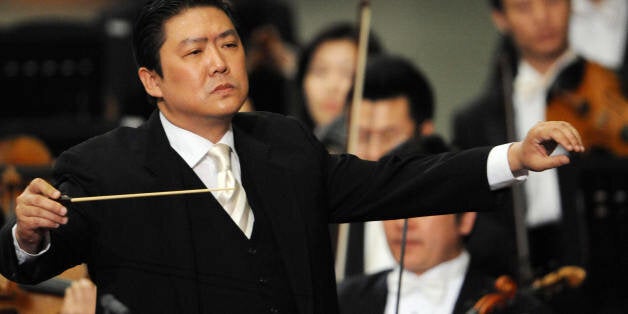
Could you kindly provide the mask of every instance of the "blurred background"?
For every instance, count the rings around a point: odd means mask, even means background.
[[[430,0],[405,0],[381,1],[373,0],[372,5],[372,28],[388,51],[404,56],[422,68],[433,84],[436,92],[436,127],[438,132],[448,138],[450,131],[450,115],[455,108],[479,93],[488,71],[488,65],[497,35],[489,19],[490,10],[485,2],[457,0],[444,1]],[[89,46],[98,45],[96,36],[104,36],[105,45],[119,45],[130,30],[127,21],[132,17],[124,11],[131,11],[133,1],[101,0],[2,0],[0,4],[0,26],[3,30],[24,26],[29,23],[47,23],[58,20],[64,24],[86,24],[95,28],[89,31],[94,33],[88,36],[86,31],[78,33],[72,32],[71,28],[78,25],[66,25],[69,35],[91,37],[92,44],[85,38],[80,39],[85,47],[76,49],[89,50]],[[358,1],[313,0],[296,0],[288,2],[293,14],[294,39],[299,43],[305,43],[320,30],[331,23],[342,21],[356,22],[358,13]],[[110,116],[116,116],[115,111],[121,108],[99,108],[106,104],[107,96],[111,101],[111,89],[122,88],[115,82],[100,82],[101,89],[91,91],[98,99],[89,99],[89,109],[80,107],[84,111],[101,111]],[[127,64],[132,61],[123,53],[118,61],[114,59],[120,52],[109,51],[108,56],[106,47],[93,52],[100,55],[85,56],[89,58],[110,58],[108,62]],[[106,73],[105,69],[93,63],[94,80],[106,80],[117,73]],[[46,37],[48,41],[59,40],[67,35],[60,29]],[[126,108],[127,113],[141,115],[152,108]],[[2,96],[12,92],[7,84],[1,84]],[[18,105],[14,103],[4,103],[3,107]]]

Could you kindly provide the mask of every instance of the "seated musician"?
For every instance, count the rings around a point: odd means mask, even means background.
[[[408,223],[404,263],[399,299],[397,297],[400,266],[373,274],[349,278],[340,284],[338,289],[340,309],[341,314],[388,313],[467,313],[486,293],[493,293],[494,280],[469,267],[471,256],[464,246],[464,238],[472,232],[476,216],[475,211],[466,213],[430,216],[408,219]],[[518,293],[513,299],[504,300],[504,308],[496,307],[494,313],[549,313],[549,309],[534,297]],[[386,237],[391,251],[396,261],[400,261],[404,220],[390,220],[384,222]]]

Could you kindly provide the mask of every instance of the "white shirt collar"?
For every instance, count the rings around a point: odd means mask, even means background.
[[[173,124],[160,112],[160,119],[167,137],[171,146],[184,160],[192,169],[203,159],[207,152],[214,144],[210,141],[194,133],[179,127]],[[234,137],[232,128],[230,124],[229,129],[218,142],[228,145],[235,153]]]
[[[605,17],[606,21],[613,23],[621,21],[621,19],[626,8],[626,0],[605,0],[598,3],[594,3],[589,0],[572,0],[572,8],[573,14],[577,15],[588,16],[599,15]],[[622,27],[624,25],[617,25]]]
[[[436,298],[439,300],[431,300],[439,303],[449,290],[450,283],[454,280],[462,281],[467,271],[470,259],[469,253],[464,249],[456,258],[439,264],[420,275],[404,270],[402,281],[401,294],[406,295],[414,293],[419,290],[422,290],[422,287],[426,282],[441,283],[438,289],[442,290],[436,293],[441,296]],[[396,294],[397,289],[399,272],[400,269],[398,265],[393,271],[389,273],[387,280],[388,290],[389,295]]]
[[[563,69],[577,59],[577,54],[571,49],[567,49],[545,73],[540,73],[527,62],[522,59],[519,64],[516,80],[531,81],[540,83],[545,88],[549,86],[560,72]]]

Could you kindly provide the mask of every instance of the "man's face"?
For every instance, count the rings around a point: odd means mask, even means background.
[[[413,218],[408,219],[408,226],[406,240],[406,248],[404,262],[404,267],[410,271],[420,274],[439,264],[450,260],[458,256],[462,250],[463,245],[462,238],[471,232],[475,219],[476,213],[472,212],[468,212],[460,215],[457,219],[455,214],[429,216]],[[384,228],[390,250],[396,261],[400,262],[400,257],[403,229],[403,219],[397,220],[384,221]]]
[[[219,121],[229,121],[233,114],[237,112],[247,97],[248,89],[248,82],[245,64],[245,54],[239,37],[229,17],[220,9],[212,7],[197,7],[186,10],[166,21],[164,25],[165,40],[159,52],[163,76],[160,76],[153,71],[149,71],[154,86],[146,89],[153,97],[160,98],[158,105],[163,114],[174,124],[192,131],[202,125]]]
[[[570,11],[570,4],[569,0],[503,0],[503,11],[493,10],[493,18],[496,25],[503,31],[511,35],[516,45],[524,58],[540,58],[552,60],[559,56],[567,47],[567,36]]]
[[[409,103],[407,97],[403,96],[384,99],[373,101],[365,99],[360,106],[359,117],[359,140],[356,155],[363,159],[372,160],[377,160],[396,146],[411,138],[415,133],[416,126],[410,115]]]

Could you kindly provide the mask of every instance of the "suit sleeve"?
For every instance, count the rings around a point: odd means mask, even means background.
[[[351,155],[330,156],[327,165],[327,184],[332,212],[331,221],[338,222],[396,219],[400,218],[438,214],[445,214],[466,211],[479,211],[492,209],[498,206],[499,192],[491,192],[487,181],[486,170],[487,158],[490,148],[486,147],[454,153],[446,153],[428,156],[407,154],[392,155],[378,162],[363,161]]]

